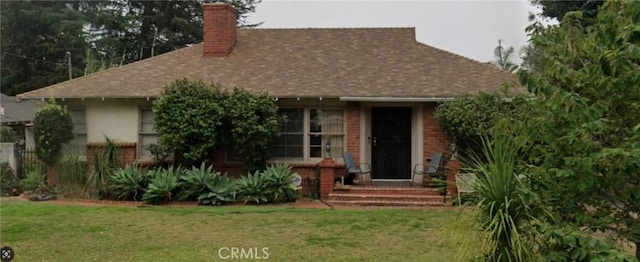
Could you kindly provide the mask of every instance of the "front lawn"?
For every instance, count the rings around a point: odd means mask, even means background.
[[[251,256],[276,261],[451,261],[456,253],[456,247],[447,246],[445,228],[457,215],[456,211],[436,210],[345,210],[307,209],[282,206],[261,207],[252,206],[212,207],[91,207],[28,202],[0,199],[0,245],[13,247],[16,254],[15,261],[197,261],[234,260],[233,251],[238,256]]]

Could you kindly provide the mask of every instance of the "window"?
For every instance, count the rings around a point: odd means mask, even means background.
[[[336,158],[340,158],[344,148],[344,114],[343,110],[335,109],[319,109],[313,108],[309,109],[293,108],[282,108],[278,111],[281,116],[285,117],[285,121],[281,127],[281,136],[274,146],[272,156],[276,158],[282,158],[304,160],[324,157],[326,144],[329,144],[331,148],[331,157]]]
[[[304,144],[303,146],[304,130],[304,109],[290,109],[279,109],[278,114],[284,117],[285,121],[281,126],[279,139],[274,146],[273,156],[280,158],[291,158],[302,159],[304,155],[303,154]]]
[[[72,120],[73,124],[73,133],[74,137],[68,144],[70,149],[83,152],[86,152],[87,141],[86,124],[85,109],[69,109],[68,112]]]
[[[153,130],[154,122],[154,118],[152,110],[148,108],[145,109],[141,109],[140,114],[140,129],[139,133],[138,154],[138,159],[151,159],[154,157],[149,150],[149,145],[157,143],[159,134]]]
[[[329,145],[332,158],[340,158],[343,151],[344,139],[344,131],[343,110],[332,110],[310,109],[309,112],[310,117],[309,126],[309,158],[319,158],[323,157],[324,151],[326,146]]]

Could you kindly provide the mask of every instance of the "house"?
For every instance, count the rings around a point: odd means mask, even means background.
[[[330,147],[330,154],[340,167],[342,151],[351,151],[356,161],[372,163],[374,171],[373,179],[409,180],[413,166],[437,151],[449,151],[450,141],[440,129],[434,117],[436,103],[461,95],[500,90],[504,84],[518,81],[514,75],[496,68],[416,41],[414,28],[270,29],[236,29],[236,11],[225,3],[204,4],[204,38],[202,43],[119,67],[98,72],[19,95],[20,99],[54,99],[66,105],[72,114],[76,138],[70,144],[90,150],[103,144],[106,136],[119,142],[126,162],[151,160],[147,147],[159,138],[153,129],[152,102],[170,82],[184,77],[218,83],[228,87],[236,86],[255,93],[266,92],[276,100],[280,108],[279,112],[289,119],[274,147],[272,160],[290,163],[299,174],[313,176],[316,165],[323,159],[325,147]],[[216,167],[231,172],[238,172],[240,165],[232,153],[221,151],[216,159]]]
[[[18,101],[16,97],[1,94],[0,101],[0,117],[1,125],[9,127],[12,129],[16,137],[17,141],[21,143],[28,148],[32,148],[35,146],[32,127],[37,107],[36,101]]]

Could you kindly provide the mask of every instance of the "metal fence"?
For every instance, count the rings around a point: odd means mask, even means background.
[[[17,146],[13,149],[15,150],[16,166],[16,173],[19,178],[24,178],[29,171],[30,170],[37,170],[41,173],[46,173],[46,165],[41,161],[37,158],[36,152],[34,148],[24,148]]]
[[[302,197],[317,198],[315,199],[319,198],[320,184],[319,180],[320,179],[307,177],[302,179],[302,182],[301,186],[302,188],[300,193]]]

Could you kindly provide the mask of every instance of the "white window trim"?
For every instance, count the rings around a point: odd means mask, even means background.
[[[151,107],[140,107],[138,111],[139,112],[138,131],[138,142],[136,146],[136,159],[145,161],[148,160],[153,160],[153,156],[149,157],[150,156],[143,156],[142,154],[145,149],[144,148],[142,144],[142,137],[145,136],[154,135],[159,136],[159,133],[155,131],[151,132],[144,132],[142,131],[143,119],[143,111],[144,111],[148,110],[152,112],[152,111]],[[152,123],[155,124],[155,122]]]
[[[74,106],[76,107],[67,107],[67,112],[74,111],[82,111],[84,116],[84,132],[76,132],[75,127],[76,123],[74,121],[73,125],[73,129],[72,132],[74,136],[72,140],[76,139],[78,135],[82,135],[85,139],[84,138],[85,143],[83,148],[85,153],[86,153],[88,141],[87,128],[88,130],[87,121],[87,112],[86,107]],[[72,121],[73,123],[73,118]]]

